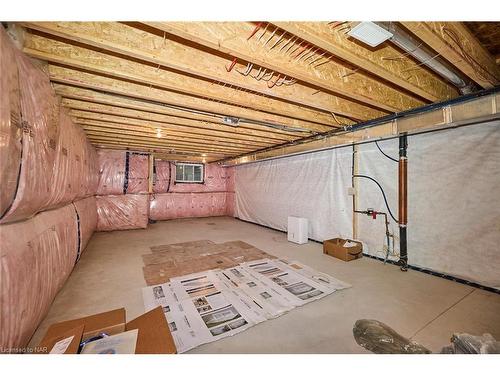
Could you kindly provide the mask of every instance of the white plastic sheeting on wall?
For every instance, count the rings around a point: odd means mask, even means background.
[[[352,237],[352,199],[347,193],[347,188],[351,186],[352,147],[346,147],[337,149],[266,161],[236,167],[236,216],[242,219],[286,231],[288,216],[306,217],[309,221],[309,238],[321,241],[325,239],[336,237]]]
[[[500,121],[489,123],[412,136],[408,137],[408,250],[409,264],[458,277],[500,290]],[[346,192],[351,183],[351,147],[337,149],[238,166],[236,170],[236,213],[239,218],[285,231],[287,216],[306,217],[310,222],[309,239],[322,240],[338,236],[352,237],[352,199]],[[382,155],[374,143],[358,145],[357,158],[358,174],[364,174],[376,179],[383,187],[390,207],[397,220],[398,212],[397,190],[398,182],[398,164]],[[364,243],[364,252],[382,258],[385,254],[385,227],[383,217],[373,218],[359,214],[357,218],[357,239]],[[370,208],[388,213],[380,190],[373,181],[359,178],[357,182],[357,210]],[[398,159],[398,139],[378,142],[385,153]],[[396,253],[399,251],[399,232],[397,224],[391,219],[390,230],[395,236]]]
[[[444,273],[500,289],[500,185],[500,122],[489,123],[408,137],[408,248],[409,264]],[[374,144],[366,144],[359,147],[359,173],[367,174],[376,179],[383,186],[393,213],[397,216],[397,164],[383,156]],[[365,252],[382,257],[385,238],[383,219],[373,220],[365,216],[358,221],[358,238],[365,243]],[[358,209],[374,208],[387,212],[380,190],[371,180],[358,181]],[[379,143],[384,152],[394,157],[398,156],[398,139]],[[399,235],[396,223],[390,225],[395,234]]]

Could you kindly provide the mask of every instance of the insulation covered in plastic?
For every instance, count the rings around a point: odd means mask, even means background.
[[[107,231],[146,228],[148,223],[149,199],[149,195],[136,195],[129,194],[125,195],[116,195],[96,196],[97,214],[97,231]]]
[[[0,192],[0,218],[9,208],[15,197],[20,166],[22,145],[21,140],[22,136],[21,125],[20,93],[17,64],[13,63],[16,57],[15,48],[3,28],[0,31],[0,85],[1,89],[0,98],[0,180],[1,187]]]
[[[146,154],[125,151],[105,150],[98,150],[99,178],[99,183],[97,191],[97,195],[112,195],[127,194],[148,193],[148,155]]]
[[[77,252],[77,222],[74,206],[70,204],[60,208],[40,213],[30,219],[24,221],[0,226],[0,299],[0,349],[4,351],[13,348],[21,348],[26,345],[40,322],[45,316],[56,294],[60,289],[71,272],[75,263]]]
[[[154,166],[153,193],[165,193],[170,191],[171,179],[171,173],[170,173],[172,162],[158,159],[155,159]]]
[[[2,119],[1,132],[6,141],[2,143],[1,152],[6,154],[2,161],[2,211],[9,207],[1,219],[2,224],[26,219],[41,211],[65,205],[76,199],[95,194],[97,186],[97,168],[95,151],[80,128],[74,124],[66,113],[60,109],[59,101],[50,84],[49,77],[26,56],[15,48],[2,29],[2,93],[2,117],[6,112],[11,120]],[[18,74],[19,92],[15,94],[16,89],[15,78],[15,70]],[[21,143],[13,138],[20,136],[17,126],[22,127]],[[19,95],[20,101],[20,116],[16,108]],[[4,56],[11,58],[10,63],[4,62]],[[22,145],[22,154],[17,148]],[[3,90],[5,80],[7,89]],[[8,195],[10,202],[6,201]]]
[[[96,198],[92,196],[73,202],[75,208],[78,215],[79,227],[80,231],[79,240],[78,259],[80,257],[87,245],[93,233],[97,227],[97,213]]]
[[[86,141],[85,135],[82,129],[74,124],[64,108],[60,110],[60,133],[56,148],[56,155],[52,171],[53,177],[48,207],[56,207],[63,203],[71,202],[76,199],[94,194],[97,188],[97,164],[96,153],[92,146]]]
[[[238,218],[285,231],[287,230],[287,216],[294,216],[307,218],[309,222],[309,238],[320,241],[331,238],[339,237],[352,238],[352,199],[347,194],[347,188],[351,186],[352,147],[345,147],[337,149],[277,159],[244,165],[236,167],[236,214]]]
[[[149,172],[148,167],[149,167],[148,158],[149,160],[148,154],[136,153],[129,153],[129,160],[128,181],[126,189],[126,193],[128,194],[147,193],[148,191],[149,178],[148,177]]]
[[[150,207],[150,218],[154,220],[166,220],[179,218],[198,217],[223,216],[227,214],[226,199],[226,192],[215,192],[211,193],[177,193],[155,194],[151,196]]]
[[[97,150],[98,159],[99,181],[97,191],[97,195],[113,195],[123,194],[124,190],[125,172],[126,152],[122,151],[106,150]]]
[[[500,121],[408,137],[408,250],[409,264],[458,277],[484,285],[500,289],[500,251],[498,245],[500,241],[500,202],[497,198],[500,192]],[[397,164],[387,159],[372,145],[359,146],[359,171],[376,179],[384,188],[393,212],[397,216]],[[383,252],[384,232],[382,222],[365,217],[359,221],[359,239],[365,243],[364,251],[380,257]],[[371,181],[359,181],[359,209],[371,208],[384,210],[385,206],[379,190]],[[385,152],[397,157],[398,139],[379,143]],[[391,223],[391,230],[398,236],[397,224]],[[396,251],[399,243],[396,238]]]

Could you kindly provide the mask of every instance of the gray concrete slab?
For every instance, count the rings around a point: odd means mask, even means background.
[[[357,319],[377,319],[387,324],[404,336],[412,337],[435,352],[448,343],[453,332],[467,332],[477,334],[488,332],[500,340],[500,295],[479,290],[468,286],[411,270],[404,274],[396,267],[366,257],[347,263],[322,254],[322,245],[314,242],[299,246],[286,241],[286,234],[227,217],[187,219],[159,222],[144,230],[119,231],[106,233],[95,233],[83,255],[67,282],[56,298],[48,314],[31,340],[31,346],[38,343],[51,323],[121,307],[126,307],[128,321],[144,312],[141,289],[145,284],[142,273],[142,254],[148,253],[150,246],[195,240],[208,239],[218,243],[233,240],[245,241],[273,255],[295,259],[352,284],[352,288],[337,292],[320,300],[295,309],[281,317],[260,324],[238,335],[195,348],[189,353],[367,353],[354,340],[351,329]]]

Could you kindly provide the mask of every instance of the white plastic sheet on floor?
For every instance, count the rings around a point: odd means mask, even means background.
[[[347,194],[347,188],[351,186],[352,149],[348,147],[278,159],[240,166],[236,167],[236,217],[285,231],[287,227],[287,216],[305,217],[309,220],[309,238],[321,241],[327,238],[340,237],[352,238],[352,199]]]
[[[338,290],[349,287],[350,285],[295,261],[261,259],[223,270],[214,270],[172,278],[169,283],[143,288],[143,297],[146,310],[162,306],[178,352],[181,353],[203,344],[236,334],[268,319],[275,318],[297,306],[322,298]]]
[[[500,289],[500,170],[500,121],[411,136],[408,139],[408,248],[409,264],[448,274],[487,286]],[[351,147],[337,149],[244,165],[236,167],[236,214],[239,218],[285,231],[288,216],[306,217],[309,222],[309,238],[321,241],[336,236],[352,238],[352,199],[347,190],[351,183]],[[381,154],[374,143],[360,145],[357,153],[358,173],[373,177],[383,186],[391,209],[396,219],[398,214],[397,190],[398,176],[398,165]],[[375,219],[358,214],[357,239],[364,242],[364,253],[384,257],[385,231],[383,216]],[[358,188],[357,209],[362,210],[370,208],[387,213],[381,192],[374,182],[364,179],[357,179]],[[398,158],[398,139],[378,142],[385,153]],[[395,246],[398,253],[399,229],[392,219],[389,230],[396,235]]]

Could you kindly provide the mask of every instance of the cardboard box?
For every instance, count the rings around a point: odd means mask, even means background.
[[[363,257],[362,256],[362,252],[363,250],[362,243],[358,241],[349,240],[338,238],[326,240],[323,243],[323,253],[331,256],[335,257],[344,261],[349,261]],[[344,248],[344,244],[348,241],[356,244],[355,246],[345,247]]]
[[[49,353],[55,343],[67,337],[76,336],[64,354],[77,354],[80,342],[102,333],[113,335],[138,328],[138,333],[135,354],[175,354],[177,351],[161,306],[158,307],[149,311],[126,324],[124,308],[119,309],[54,324],[50,326],[45,336],[42,340],[39,346],[47,348],[45,353]],[[81,332],[76,345],[73,341],[76,341],[79,332]]]

